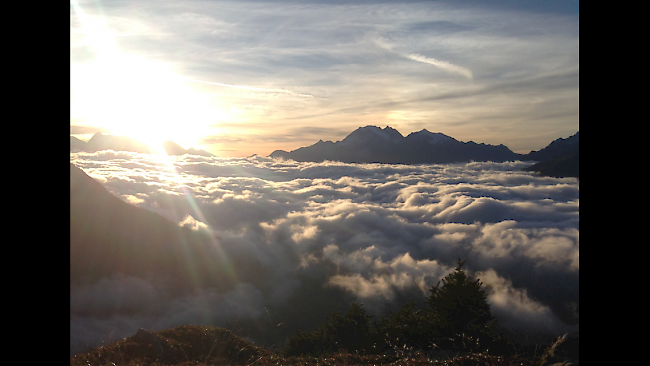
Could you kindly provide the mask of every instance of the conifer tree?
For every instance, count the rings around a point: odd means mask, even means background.
[[[431,347],[429,320],[426,312],[416,309],[416,302],[412,301],[402,305],[397,312],[392,312],[387,316],[382,316],[380,321],[377,325],[377,333],[381,342],[380,347],[386,348],[390,348],[394,346],[402,347],[402,346],[416,349],[427,350]]]
[[[363,304],[353,303],[346,313],[342,315],[337,312],[331,313],[317,331],[306,333],[296,329],[295,335],[289,336],[289,341],[284,352],[287,356],[311,354],[314,355],[325,354],[343,349],[349,352],[362,352],[367,349],[372,345],[373,338],[370,320],[372,316],[367,314]]]
[[[490,308],[485,291],[481,288],[482,284],[479,279],[474,280],[462,270],[462,265],[466,262],[459,259],[455,271],[444,278],[442,286],[438,284],[430,288],[430,296],[426,298],[429,305],[433,323],[433,327],[439,341],[452,348],[476,348],[476,342],[480,339],[484,345],[488,344],[492,337],[492,322],[495,318],[491,316]],[[473,341],[473,347],[468,344]],[[467,341],[464,345],[458,344]]]
[[[327,340],[334,346],[345,349],[350,352],[359,351],[370,346],[370,323],[371,315],[367,315],[363,304],[353,303],[346,314],[342,315],[336,312],[331,314],[325,323],[322,328]]]

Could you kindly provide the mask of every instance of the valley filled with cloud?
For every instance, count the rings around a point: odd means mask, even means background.
[[[484,284],[493,315],[497,317],[499,326],[510,335],[559,335],[579,329],[579,179],[541,177],[521,170],[531,162],[478,162],[432,165],[352,164],[334,162],[306,163],[255,156],[247,158],[225,158],[190,155],[166,156],[110,151],[70,153],[71,162],[123,201],[158,214],[209,239],[210,247],[199,255],[209,256],[214,268],[196,275],[190,267],[184,269],[194,282],[191,288],[179,289],[163,274],[142,276],[118,272],[89,282],[71,283],[71,353],[132,335],[140,328],[159,330],[183,324],[220,325],[258,344],[279,347],[294,330],[312,331],[332,311],[343,311],[353,302],[362,302],[375,321],[411,299],[422,303],[430,287],[454,270],[458,257],[466,261],[465,269]],[[206,272],[220,279],[207,278]]]

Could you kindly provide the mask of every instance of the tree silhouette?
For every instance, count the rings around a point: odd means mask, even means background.
[[[466,261],[459,260],[454,272],[448,275],[434,286],[429,289],[431,295],[425,298],[430,308],[426,311],[416,309],[416,301],[403,304],[397,312],[392,312],[387,316],[382,316],[381,320],[372,327],[370,321],[373,316],[367,315],[362,304],[353,303],[345,315],[335,312],[330,314],[318,330],[307,333],[298,330],[291,336],[284,350],[284,355],[320,355],[343,350],[362,353],[383,352],[398,347],[426,350],[437,348],[465,351],[505,350],[509,343],[501,336],[493,335],[495,318],[491,314],[486,294],[479,279],[475,280],[461,268]]]
[[[380,322],[376,324],[377,330],[376,334],[380,337],[378,346],[382,349],[389,349],[393,347],[405,347],[426,350],[430,349],[432,335],[430,318],[427,312],[416,308],[416,302],[412,301],[402,305],[397,312],[392,312],[387,316],[382,316]]]
[[[372,316],[366,314],[363,304],[353,303],[344,316],[337,312],[331,313],[317,331],[306,333],[296,329],[295,335],[289,336],[289,341],[284,351],[287,356],[311,354],[313,355],[324,354],[341,350],[345,350],[349,352],[362,352],[371,347],[373,339],[370,320]]]
[[[341,315],[335,312],[329,318],[323,326],[323,330],[326,336],[331,343],[350,352],[359,351],[364,348],[369,347],[370,335],[370,323],[371,315],[367,315],[363,304],[353,303],[345,315]]]
[[[439,343],[447,348],[460,349],[477,349],[479,340],[484,342],[492,339],[493,319],[485,291],[481,288],[482,284],[479,279],[474,280],[462,270],[462,265],[466,262],[459,259],[455,271],[444,278],[442,286],[438,283],[430,288],[430,295],[427,299],[431,312],[433,330]]]

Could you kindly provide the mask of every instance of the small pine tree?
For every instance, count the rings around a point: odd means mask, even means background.
[[[415,308],[417,303],[414,301],[401,305],[397,312],[391,312],[387,317],[383,315],[380,322],[377,326],[377,333],[380,338],[380,342],[379,346],[383,349],[389,349],[395,347],[405,347],[426,350],[431,346],[430,339],[431,337],[429,323],[429,319],[426,312]]]
[[[330,315],[329,319],[325,323],[322,328],[323,332],[328,340],[334,345],[339,348],[345,349],[349,352],[359,351],[370,346],[370,323],[371,315],[367,315],[363,304],[353,303],[345,315],[341,315],[336,312]]]
[[[455,271],[442,279],[443,285],[438,284],[430,288],[430,295],[427,300],[432,318],[434,331],[437,335],[438,342],[450,348],[459,348],[476,350],[478,340],[482,341],[483,345],[487,345],[492,338],[493,320],[485,291],[481,288],[482,284],[479,279],[474,280],[462,270],[462,265],[466,262],[459,259]]]
[[[342,349],[351,352],[361,352],[370,348],[374,339],[371,330],[371,315],[367,315],[363,304],[353,303],[345,315],[335,312],[331,313],[317,331],[306,333],[296,329],[295,335],[289,336],[289,341],[283,353],[288,356],[301,355],[320,355],[338,351]]]

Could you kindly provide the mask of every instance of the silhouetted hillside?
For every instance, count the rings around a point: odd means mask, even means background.
[[[218,258],[211,250],[209,244],[210,238],[205,234],[182,227],[153,212],[130,205],[110,193],[100,184],[71,163],[70,168],[70,278],[71,284],[87,284],[117,273],[137,276],[145,278],[152,277],[165,278],[176,284],[175,288],[182,292],[187,292],[207,281],[213,286],[221,289],[225,285],[218,280],[225,278],[220,273],[220,263],[214,263]],[[203,283],[195,283],[198,279]]]
[[[71,358],[70,365],[86,366],[91,365],[149,365],[153,363],[160,365],[188,365],[197,363],[215,365],[238,364],[250,364],[256,361],[261,357],[269,357],[272,353],[266,349],[254,345],[238,337],[228,330],[209,326],[184,325],[173,328],[154,332],[144,329],[140,329],[132,336],[95,350]]]
[[[548,145],[539,151],[532,151],[524,156],[526,161],[527,160],[542,162],[546,162],[571,152],[579,147],[579,132],[576,132],[574,135],[567,138],[560,138],[553,141]]]
[[[70,151],[73,152],[82,151],[86,151],[86,147],[87,143],[73,136],[70,136]]]
[[[567,138],[560,138],[552,142],[544,148],[538,151],[533,151],[525,155],[525,160],[537,161],[537,163],[522,170],[534,171],[543,176],[560,177],[575,177],[579,178],[579,132],[573,135]]]
[[[538,163],[525,169],[529,171],[534,171],[544,176],[559,177],[574,177],[579,178],[579,146],[575,146],[570,150],[559,155],[550,160]]]

